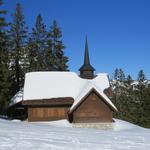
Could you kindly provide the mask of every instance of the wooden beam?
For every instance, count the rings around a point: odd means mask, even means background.
[[[73,104],[74,100],[72,97],[63,97],[61,98],[56,98],[46,99],[42,99],[28,100],[23,100],[22,103],[23,105],[32,106],[36,105],[37,106],[41,106],[41,105],[43,106],[46,105],[44,106],[49,105],[53,105],[51,106],[56,105],[56,106],[59,105],[70,105],[71,106]]]

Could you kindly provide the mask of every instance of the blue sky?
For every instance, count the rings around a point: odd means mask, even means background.
[[[66,55],[70,58],[69,65],[70,70],[73,71],[78,72],[79,67],[82,65],[84,52],[85,39],[86,33],[88,37],[89,50],[90,54],[91,63],[94,67],[96,69],[96,73],[101,72],[107,72],[111,78],[113,71],[114,73],[115,68],[122,68],[126,74],[130,74],[135,79],[137,78],[138,70],[143,69],[146,75],[146,77],[150,79],[150,12],[150,0],[4,0],[4,4],[3,6],[8,12],[7,16],[7,20],[10,21],[11,19],[11,14],[14,12],[16,3],[19,2],[22,4],[23,10],[28,27],[31,29],[34,25],[36,17],[40,12],[48,29],[54,19],[56,19],[62,30],[64,43],[66,46]]]

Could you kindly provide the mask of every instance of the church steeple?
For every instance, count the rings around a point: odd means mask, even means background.
[[[84,61],[84,65],[89,65],[90,64],[89,55],[88,46],[87,37],[86,35],[85,48]]]
[[[94,73],[95,69],[91,66],[89,56],[88,45],[87,38],[86,36],[85,47],[84,62],[84,63],[79,70],[80,72],[80,77],[87,79],[93,79],[94,77]]]

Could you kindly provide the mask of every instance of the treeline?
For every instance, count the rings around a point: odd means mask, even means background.
[[[24,81],[24,77],[26,72],[35,71],[68,71],[68,67],[67,62],[68,62],[68,58],[64,53],[65,46],[62,40],[62,33],[60,28],[55,20],[53,22],[51,26],[47,30],[47,28],[43,21],[41,14],[38,14],[35,19],[35,23],[30,33],[25,21],[25,18],[22,9],[21,5],[18,3],[14,12],[12,16],[12,22],[6,23],[5,14],[8,13],[0,8],[0,114],[5,114],[7,108],[11,97],[18,91],[23,87]],[[0,0],[0,7],[2,6],[3,2]]]
[[[137,124],[144,127],[150,128],[150,81],[146,79],[146,77],[143,70],[140,70],[138,74],[137,80],[133,80],[131,76],[129,75],[126,77],[122,69],[116,69],[114,73],[113,80],[112,78],[111,83],[113,91],[113,95],[112,100],[115,105],[118,109],[118,113],[115,114],[115,117]]]

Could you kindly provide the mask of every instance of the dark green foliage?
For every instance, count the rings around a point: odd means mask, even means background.
[[[51,57],[49,54],[48,56],[50,56],[52,60],[50,61],[52,62],[45,62],[48,63],[53,64],[53,70],[60,71],[68,71],[68,64],[67,66],[68,58],[64,55],[64,51],[65,47],[63,43],[61,37],[62,39],[62,34],[60,28],[58,26],[56,21],[54,20],[49,33],[49,41],[48,46],[49,44],[48,51],[50,55],[50,53],[51,51]],[[47,58],[46,60],[48,60]]]
[[[28,72],[36,71],[39,69],[37,68],[38,64],[37,66],[38,61],[37,60],[38,54],[36,50],[36,44],[34,44],[34,41],[33,43],[31,38],[29,38],[26,48],[28,55],[27,56],[29,64],[29,65],[27,69]]]
[[[0,10],[0,114],[4,114],[12,96],[17,92],[23,87],[25,74],[26,72],[37,71],[67,71],[68,69],[67,63],[68,59],[64,54],[64,49],[65,47],[62,41],[62,36],[61,31],[56,22],[54,21],[49,31],[47,31],[46,27],[40,14],[37,16],[36,21],[31,34],[27,34],[27,28],[25,23],[25,19],[22,10],[21,6],[19,3],[16,5],[16,9],[13,15],[13,21],[9,24],[8,28],[4,26],[8,25],[5,21],[4,14],[7,12],[4,10]],[[2,4],[2,0],[0,0],[0,7]],[[9,31],[5,30],[9,29]]]
[[[5,19],[3,15],[7,13],[6,12],[5,10],[0,10],[0,31],[4,29],[3,28],[8,24],[5,22]],[[0,6],[4,3],[2,2],[4,1],[0,0]]]
[[[39,14],[36,19],[36,21],[35,25],[32,30],[33,31],[32,34],[31,38],[32,36],[32,41],[34,42],[38,42],[36,43],[37,45],[38,51],[41,52],[45,50],[46,49],[47,35],[46,27],[44,23],[43,24],[43,20],[41,14]]]
[[[57,21],[54,21],[51,27],[49,33],[46,29],[46,26],[44,25],[43,20],[40,14],[39,14],[36,19],[36,22],[34,27],[32,31],[32,33],[28,43],[28,55],[30,67],[29,71],[68,71],[68,65],[67,67],[68,58],[64,55],[64,51],[65,47],[62,41],[62,36],[61,31],[56,22]]]
[[[138,79],[136,79],[140,82],[144,82],[146,79],[145,75],[143,70],[140,70],[138,74]]]
[[[27,28],[25,24],[25,21],[21,6],[20,6],[19,2],[16,6],[16,9],[14,14],[13,15],[13,21],[11,24],[10,30],[9,33],[10,46],[11,58],[10,66],[12,71],[12,74],[11,79],[13,83],[12,94],[14,94],[23,87],[24,81],[24,74],[26,71],[28,63],[26,59],[27,54],[25,46],[26,46]]]
[[[137,117],[139,118],[137,122],[139,124],[146,127],[150,127],[150,84],[146,83],[148,82],[146,78],[143,70],[140,70],[138,74],[138,83],[135,88],[135,93],[137,97],[136,99],[137,103],[137,108],[138,106],[137,113]],[[149,121],[149,125],[148,123]]]
[[[126,81],[127,85],[131,86],[131,84],[133,81],[132,77],[129,75],[128,75],[126,79]]]
[[[7,38],[5,27],[6,25],[5,19],[3,15],[7,12],[3,10],[0,10],[0,114],[4,114],[5,111],[8,105],[9,101],[9,90],[10,86],[9,77],[9,73],[10,73],[8,69],[9,67],[9,62],[7,46],[8,43]],[[2,5],[2,0],[0,0],[0,5]]]
[[[28,43],[29,56],[30,66],[30,71],[44,71],[45,69],[44,61],[45,51],[47,48],[47,34],[46,27],[43,22],[42,16],[39,14],[36,19],[36,21],[35,25],[32,30],[31,36]]]
[[[121,81],[125,81],[125,75],[122,69],[120,68],[121,69],[116,68],[114,74],[114,78],[115,80],[123,82]]]
[[[113,84],[113,89],[114,87],[113,94],[114,92],[112,100],[118,109],[119,111],[116,115],[116,117],[139,125],[145,127],[150,127],[150,85],[146,79],[143,70],[140,70],[138,75],[138,79],[137,81],[133,81],[131,76],[129,74],[125,80],[121,81],[118,77],[114,76],[116,80],[115,81]],[[117,69],[114,71],[117,72]]]
[[[50,71],[56,71],[55,66],[55,54],[52,48],[53,46],[52,45],[52,41],[50,37],[50,35],[48,35],[47,48],[45,51],[45,64],[44,62],[45,66],[45,70]]]

